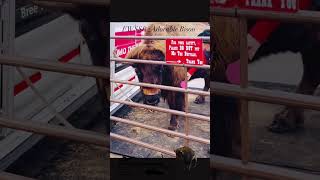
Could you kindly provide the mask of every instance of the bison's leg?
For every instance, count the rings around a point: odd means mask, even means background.
[[[210,74],[208,70],[203,69],[199,69],[199,70],[195,72],[195,74],[189,79],[191,80],[197,78],[204,78],[205,82],[205,87],[204,85],[203,91],[208,91],[210,87],[210,78],[209,74]],[[199,104],[203,104],[205,101],[205,96],[199,95],[198,95],[194,102],[194,103]]]
[[[209,72],[205,70],[204,70],[203,74],[204,73],[203,77],[205,82],[205,87],[204,85],[203,91],[208,91],[210,87],[210,79]],[[194,102],[194,103],[199,104],[203,104],[205,101],[205,96],[199,95],[198,95]]]
[[[238,107],[238,99],[231,97],[217,96],[213,96],[211,100],[211,105],[213,121],[211,124],[211,128],[210,130],[211,134],[212,142],[210,149],[210,153],[218,155],[226,156],[239,157],[240,152],[239,150],[241,145],[240,123]]]
[[[168,95],[168,104],[170,109],[181,111],[184,111],[184,94],[179,92],[170,92]],[[170,130],[176,130],[178,127],[178,122],[177,120],[178,116],[176,115],[171,115],[170,122],[170,124],[168,128]]]
[[[296,91],[298,93],[308,95],[312,95],[320,82],[320,77],[319,73],[320,63],[313,57],[317,57],[317,49],[311,49],[302,53],[304,68],[303,76]],[[285,107],[281,112],[275,115],[273,123],[269,126],[269,130],[276,133],[283,133],[297,130],[303,126],[304,119],[303,114],[303,109],[294,107]]]

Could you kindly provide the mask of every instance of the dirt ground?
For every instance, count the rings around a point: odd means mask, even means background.
[[[273,119],[274,114],[280,111],[284,106],[255,102],[249,102],[249,111],[251,146],[251,152],[250,157],[251,161],[262,163],[268,165],[274,165],[299,171],[308,173],[312,173],[320,175],[320,154],[318,153],[320,150],[320,135],[319,131],[320,127],[320,111],[305,110],[305,122],[304,129],[295,133],[285,134],[275,134],[268,131],[266,127],[270,124]],[[257,82],[252,82],[251,85],[262,88],[273,90],[279,90],[289,92],[293,92],[296,87],[292,85],[287,85],[275,83]],[[219,179],[224,179],[241,180],[240,176],[233,174],[222,174]],[[320,88],[314,95],[319,96],[320,92]],[[258,180],[257,178],[253,178],[254,180]]]
[[[67,143],[60,153],[53,158],[48,165],[43,168],[36,178],[45,180],[48,179],[54,179],[85,180],[109,180],[108,170],[109,168],[107,159],[108,157],[108,152],[103,148],[97,146],[84,144],[74,143]]]
[[[184,139],[177,137],[170,137],[162,133],[155,132],[141,128],[128,125],[122,123],[118,123],[113,127],[112,132],[121,135],[128,137],[135,138],[133,139],[156,145],[154,146],[165,148],[169,150],[173,150],[184,145]],[[151,112],[148,110],[140,108],[130,108],[130,111],[126,114],[114,115],[116,116],[142,123],[149,125],[155,126],[161,128],[167,129],[169,124],[169,120],[170,116],[166,113],[159,112],[155,111]],[[163,157],[165,158],[170,156],[128,143],[112,139],[111,144],[111,151],[114,152],[141,158],[159,158]],[[210,123],[195,119],[190,119],[190,135],[201,137],[206,139],[210,139]],[[207,96],[205,104],[200,105],[193,103],[196,96],[190,94],[188,100],[189,98],[189,112],[195,113],[203,115],[210,116],[210,100]],[[209,145],[199,143],[190,141],[189,146],[195,151],[198,158],[208,158],[209,156],[208,149],[209,151]],[[178,132],[184,133],[184,118],[179,116],[179,120],[180,126]],[[168,108],[168,106],[162,99],[158,106]]]
[[[305,120],[304,129],[298,132],[289,134],[275,134],[267,131],[266,126],[270,124],[275,113],[279,112],[284,106],[254,102],[250,102],[249,107],[249,113],[252,139],[253,145],[251,146],[252,152],[252,159],[259,162],[266,162],[291,168],[295,168],[313,171],[320,173],[320,153],[316,153],[320,151],[320,135],[319,131],[320,127],[320,111],[305,110],[304,117],[305,115]],[[260,83],[255,85],[269,89],[276,89],[284,91],[293,92],[296,86],[285,85],[281,85],[274,83],[266,83],[262,84]],[[318,91],[314,94],[318,96],[320,91]]]
[[[17,174],[42,180],[61,180],[59,179],[68,180],[110,180],[109,169],[108,151],[104,148],[92,145],[78,143],[76,142],[52,138],[44,138],[35,146],[22,156],[19,160],[9,167],[6,171]],[[105,133],[105,119],[102,118],[101,114],[101,106],[96,96],[80,108],[69,118],[70,122],[81,122],[82,125],[75,125],[76,127],[85,126],[81,128],[100,133]]]

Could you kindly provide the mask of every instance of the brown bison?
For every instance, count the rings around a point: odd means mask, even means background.
[[[320,82],[320,60],[318,62],[320,45],[319,27],[317,25],[305,24],[298,24],[282,23],[269,37],[267,41],[262,44],[250,62],[258,60],[262,57],[272,54],[288,51],[301,53],[303,64],[303,75],[296,92],[308,95],[312,95]],[[233,155],[239,157],[239,148],[241,144],[240,137],[240,125],[238,108],[239,104],[238,98],[220,96],[213,96],[211,101],[212,115],[215,120],[212,125],[211,134],[213,144],[215,148],[211,148],[211,153],[229,156]],[[212,33],[212,37],[213,41],[212,45],[213,53],[211,54],[214,58],[211,65],[212,69],[210,76],[212,81],[230,83],[226,75],[226,70],[229,64],[240,58],[239,45],[239,22],[236,18],[218,17],[211,17]],[[303,127],[303,109],[291,107],[285,107],[282,111],[275,115],[272,123],[268,126],[268,130],[275,133],[295,132]],[[248,26],[249,31],[257,21],[249,21]],[[311,9],[317,9],[317,5],[313,4]]]
[[[168,86],[181,87],[181,82],[186,80],[187,71],[184,67],[170,66],[163,65],[143,64],[138,63],[134,65],[138,77],[140,82],[146,83],[159,84]],[[205,24],[201,23],[152,23],[146,28],[145,35],[148,36],[196,36],[206,28]],[[145,40],[139,45],[133,49],[127,54],[126,58],[131,59],[137,59],[161,61],[165,61],[166,50],[165,47],[165,40]],[[150,105],[158,105],[161,96],[167,101],[169,108],[180,111],[184,111],[185,104],[184,103],[184,93],[143,87],[142,89],[143,99],[144,103]],[[170,122],[168,129],[172,130],[176,130],[178,126],[177,115],[171,115]]]

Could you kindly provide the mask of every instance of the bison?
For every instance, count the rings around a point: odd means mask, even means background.
[[[290,51],[295,53],[299,52],[302,56],[303,66],[303,75],[296,92],[308,95],[312,95],[320,82],[320,61],[318,61],[320,44],[319,25],[305,24],[281,23],[279,27],[273,32],[269,36],[268,40],[263,43],[249,62],[257,61],[262,57],[281,52]],[[212,96],[212,101],[211,108],[213,116],[216,120],[212,126],[211,133],[212,141],[215,148],[211,148],[211,153],[219,155],[239,157],[239,147],[241,147],[239,114],[238,110],[239,102],[237,98],[220,96]],[[226,75],[226,70],[229,64],[240,58],[239,45],[239,20],[232,18],[215,16],[211,18],[213,44],[212,45],[213,52],[211,55],[213,59],[211,67],[213,67],[210,74],[211,80],[218,82],[230,83]],[[276,114],[272,123],[268,126],[268,130],[275,133],[282,133],[295,132],[303,127],[303,109],[292,107],[285,107],[282,111]],[[310,3],[307,9],[317,10],[319,6]],[[254,26],[257,21],[248,21],[248,29]],[[307,4],[309,1],[300,1]]]
[[[144,83],[159,84],[168,86],[181,87],[181,83],[187,80],[186,77],[187,72],[184,67],[172,66],[149,64],[139,64],[134,64],[139,81]],[[151,23],[147,28],[146,26],[145,35],[148,36],[196,36],[206,28],[205,23]],[[184,97],[185,99],[184,93],[153,88],[142,87],[143,100],[144,104],[151,105],[158,105],[161,96],[167,101],[169,108],[180,111],[184,111],[185,104]],[[160,61],[165,61],[166,49],[164,40],[151,40],[147,39],[140,44],[134,48],[127,54],[126,58],[131,59],[138,59]],[[176,130],[178,126],[177,115],[171,115],[170,121],[169,130]],[[184,29],[190,29],[187,31]]]

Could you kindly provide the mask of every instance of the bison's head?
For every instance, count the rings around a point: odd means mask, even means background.
[[[159,85],[162,84],[163,71],[164,69],[163,65],[153,64],[143,64],[139,63],[134,65],[136,72],[140,82],[146,83],[157,84]],[[126,58],[131,59],[151,60],[158,61],[165,61],[165,55],[164,51],[160,48],[157,48],[157,46],[152,44],[142,44],[140,45],[129,52]],[[150,105],[156,105],[159,103],[160,99],[160,89],[154,88],[152,88],[142,87],[142,91],[144,96],[144,103]]]

